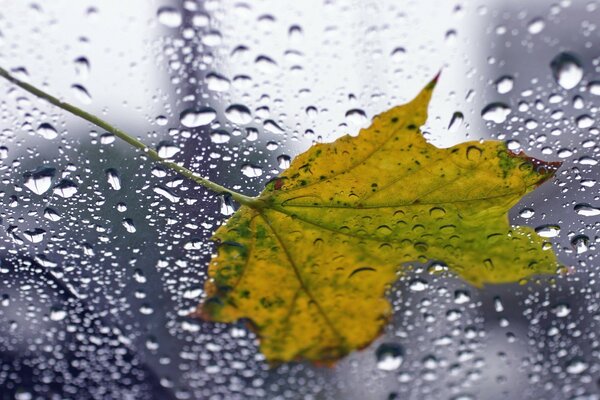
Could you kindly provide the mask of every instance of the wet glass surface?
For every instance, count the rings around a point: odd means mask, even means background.
[[[522,200],[510,213],[511,223],[531,226],[550,239],[569,273],[557,276],[553,286],[547,280],[473,288],[451,274],[433,275],[418,266],[389,290],[395,312],[383,335],[366,349],[355,352],[330,368],[295,362],[270,368],[258,350],[257,338],[241,324],[229,325],[202,322],[187,317],[202,298],[207,265],[213,251],[209,236],[226,218],[219,198],[153,162],[103,130],[62,111],[4,81],[0,81],[0,219],[0,398],[5,399],[300,399],[600,399],[598,260],[600,201],[598,190],[598,118],[600,102],[599,5],[598,1],[235,1],[19,2],[0,0],[0,65],[21,78],[116,124],[189,168],[248,195],[255,195],[311,143],[332,141],[346,133],[354,135],[378,113],[412,98],[438,71],[442,72],[424,129],[430,142],[445,147],[468,140],[492,138],[507,141],[510,148],[542,159],[564,161],[556,177]]]

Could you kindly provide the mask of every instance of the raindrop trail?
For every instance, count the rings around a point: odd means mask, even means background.
[[[62,101],[55,97],[32,85],[17,79],[6,70],[0,66],[0,75],[9,81],[32,94],[47,101],[52,104],[58,107],[90,122],[95,125],[113,134],[144,153],[154,160],[190,179],[208,189],[218,194],[228,195],[233,199],[241,204],[256,208],[261,208],[262,202],[256,198],[247,196],[229,189],[200,176],[188,169],[173,162],[162,159],[155,150],[149,147],[133,136],[113,126],[100,118],[81,109],[71,104]]]

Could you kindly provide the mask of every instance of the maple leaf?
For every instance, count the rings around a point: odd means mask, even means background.
[[[554,274],[559,266],[550,244],[528,227],[510,227],[507,213],[522,197],[552,176],[561,163],[548,163],[509,151],[503,141],[468,142],[444,149],[428,144],[418,128],[426,122],[428,105],[435,83],[435,79],[409,103],[391,109],[375,117],[371,126],[355,137],[345,136],[329,144],[317,144],[296,158],[288,169],[266,188],[253,204],[243,206],[213,235],[218,244],[218,255],[211,261],[206,289],[207,298],[195,313],[207,320],[226,322],[248,319],[259,336],[261,352],[271,361],[305,359],[317,362],[331,362],[356,349],[365,347],[378,336],[392,311],[384,292],[396,280],[404,262],[438,260],[473,286],[518,281],[535,274]]]

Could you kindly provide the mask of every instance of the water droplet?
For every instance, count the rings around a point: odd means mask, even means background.
[[[110,144],[114,142],[116,138],[112,133],[105,133],[100,136],[100,143],[104,145],[106,145]]]
[[[579,164],[584,165],[588,165],[593,166],[598,164],[598,161],[594,158],[587,156],[583,156],[578,159]]]
[[[566,372],[570,374],[577,375],[581,374],[582,373],[588,369],[588,365],[584,360],[577,358],[576,358],[568,362],[566,368]]]
[[[588,115],[581,115],[576,118],[576,122],[578,127],[583,129],[586,128],[592,127],[595,121],[593,118]]]
[[[263,172],[262,168],[251,164],[244,164],[241,169],[241,171],[245,176],[250,177],[256,177],[261,176]]]
[[[422,279],[415,279],[413,280],[412,280],[409,286],[410,290],[416,292],[425,291],[428,287],[428,282]]]
[[[171,142],[167,141],[160,141],[157,147],[157,150],[158,156],[164,159],[169,159],[171,158],[179,152],[180,152],[180,148]]]
[[[221,195],[223,196],[220,196],[220,213],[223,215],[227,216],[232,215],[235,211],[235,210],[232,204],[230,196],[225,195]]]
[[[505,121],[507,117],[511,112],[511,110],[509,106],[503,103],[491,103],[484,108],[481,113],[482,118],[487,121],[492,121],[496,123],[501,123]]]
[[[136,231],[136,229],[132,219],[128,218],[126,218],[122,220],[122,224],[125,228],[127,232],[131,233],[135,233]]]
[[[225,115],[229,121],[239,125],[243,125],[247,124],[252,121],[252,116],[250,111],[247,107],[243,105],[236,104],[228,107],[225,111]]]
[[[158,22],[167,27],[172,28],[179,27],[182,22],[182,16],[180,12],[176,9],[172,7],[160,7],[157,12]]]
[[[538,17],[531,20],[528,25],[528,29],[529,33],[533,34],[537,34],[541,32],[544,28],[545,27],[545,23],[543,19]]]
[[[192,109],[188,109],[184,111],[180,114],[180,121],[185,127],[192,128],[200,126],[208,125],[215,120],[217,115],[215,110],[207,107],[196,110]]]
[[[402,364],[404,360],[404,349],[400,345],[392,343],[384,343],[379,345],[375,353],[377,362],[377,369],[384,371],[393,371],[398,369]]]
[[[590,238],[585,235],[575,235],[571,240],[571,245],[578,255],[587,252],[589,249],[589,239]]]
[[[506,75],[505,75],[496,80],[495,84],[497,92],[500,94],[505,94],[509,92],[513,89],[514,85],[514,81],[513,77]]]
[[[36,132],[39,134],[44,138],[50,140],[54,139],[58,136],[58,132],[56,130],[51,124],[47,123],[43,123],[38,126]]]
[[[402,47],[396,47],[391,53],[391,57],[394,62],[399,62],[405,59],[406,50]]]
[[[470,293],[468,291],[462,290],[456,290],[454,294],[454,302],[457,304],[463,304],[469,302],[471,299]]]
[[[562,148],[557,152],[557,156],[560,158],[567,158],[573,155],[573,151],[567,148]]]
[[[29,241],[32,243],[40,243],[43,239],[46,233],[46,231],[40,228],[36,228],[31,230],[26,230],[23,232],[23,236]]]
[[[289,168],[291,159],[290,156],[286,155],[281,155],[277,157],[278,165],[280,169],[285,169]]]
[[[68,313],[64,310],[59,308],[53,307],[50,312],[49,318],[53,321],[60,321],[66,318],[67,314]]]
[[[44,211],[44,217],[49,220],[55,222],[61,219],[60,215],[53,209],[51,208],[46,208]]]
[[[227,91],[230,86],[230,81],[223,76],[216,73],[207,74],[205,79],[209,90],[220,92]]]
[[[121,189],[121,181],[117,170],[110,168],[112,169],[108,169],[104,172],[106,173],[107,181],[112,189],[116,191],[117,191]]]
[[[600,208],[594,207],[589,204],[585,203],[582,203],[575,205],[574,209],[575,211],[578,215],[587,216],[596,216],[600,215]]]
[[[90,64],[87,58],[85,57],[79,57],[74,60],[75,70],[75,72],[79,79],[83,80],[87,79],[89,74],[90,68]]]
[[[272,133],[277,134],[284,134],[285,132],[283,129],[272,120],[266,120],[263,125],[265,129],[266,130]]]
[[[457,132],[458,130],[462,125],[464,120],[464,116],[462,112],[456,111],[453,115],[448,126],[448,130],[451,132]]]
[[[155,186],[153,189],[154,192],[164,197],[173,203],[178,203],[180,199],[180,197],[174,194],[171,190],[164,188],[160,186]]]
[[[276,62],[270,58],[266,56],[261,55],[256,58],[255,63],[259,71],[267,74],[271,74],[277,71],[278,67]]]
[[[361,126],[367,123],[368,121],[366,114],[363,110],[359,109],[351,109],[346,112],[345,116],[347,123],[357,126]]]
[[[600,96],[600,81],[593,81],[588,84],[588,91],[593,95]]]
[[[567,316],[571,313],[571,308],[569,304],[564,303],[560,303],[553,307],[551,311],[558,317],[563,318]]]
[[[28,172],[24,174],[24,186],[30,190],[37,195],[41,195],[50,189],[56,170],[53,168],[46,167],[42,167],[32,172]]]
[[[536,228],[535,229],[536,233],[541,237],[550,238],[558,236],[560,232],[560,226],[556,225],[549,224],[547,225],[543,225]]]
[[[525,219],[528,219],[534,216],[535,212],[533,209],[529,208],[524,208],[519,212],[519,216]]]
[[[229,142],[231,138],[228,132],[224,130],[215,130],[217,131],[213,131],[210,135],[211,142],[212,142],[216,144],[221,144]]]
[[[71,86],[71,87],[73,94],[78,101],[86,105],[91,104],[92,100],[92,98],[86,88],[81,85],[77,84],[75,84]]]
[[[0,159],[4,159],[8,158],[8,153],[9,151],[7,147],[5,146],[0,146]]]
[[[557,55],[551,62],[550,66],[555,80],[563,88],[568,90],[573,88],[579,84],[583,76],[583,68],[577,56],[572,53],[564,52]]]

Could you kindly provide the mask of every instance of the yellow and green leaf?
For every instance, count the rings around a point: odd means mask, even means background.
[[[212,260],[206,285],[207,298],[196,313],[205,319],[220,322],[249,321],[261,339],[260,349],[269,361],[309,360],[316,362],[331,362],[355,350],[369,345],[380,333],[392,311],[384,293],[397,278],[406,262],[437,260],[473,286],[519,281],[533,275],[556,273],[559,265],[550,244],[527,226],[510,226],[507,213],[523,196],[551,177],[561,163],[548,163],[510,152],[501,141],[466,142],[443,150],[427,143],[419,129],[426,122],[428,105],[434,86],[433,81],[411,102],[391,109],[375,117],[371,126],[355,137],[345,136],[330,144],[317,144],[296,158],[288,169],[269,185],[254,203],[242,206],[213,236],[218,243],[218,255]]]

